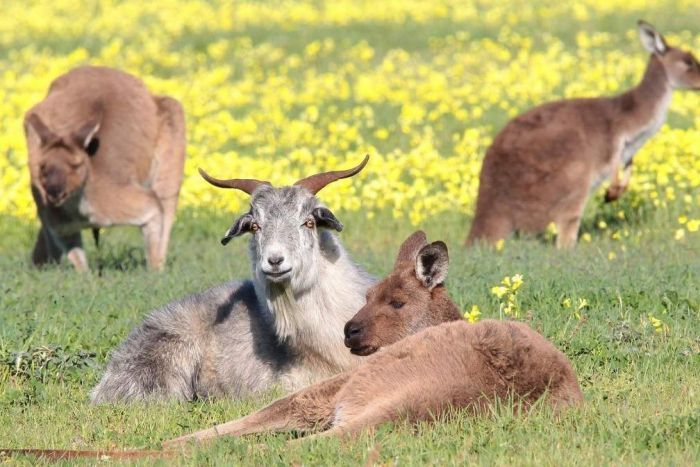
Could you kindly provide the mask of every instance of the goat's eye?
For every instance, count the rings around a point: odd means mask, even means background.
[[[312,219],[308,219],[304,224],[307,228],[312,229],[315,227],[315,221]]]
[[[397,300],[392,300],[390,303],[390,304],[394,309],[398,309],[402,308],[405,304],[404,302]]]
[[[250,228],[252,232],[257,232],[260,228],[258,224],[254,222],[253,221]]]

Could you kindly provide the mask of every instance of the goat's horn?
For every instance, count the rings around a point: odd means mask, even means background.
[[[351,169],[340,171],[332,171],[313,175],[298,181],[293,185],[303,187],[310,191],[314,195],[329,184],[340,179],[353,176],[362,170],[369,160],[369,155],[366,155],[363,161],[357,166]]]
[[[212,177],[206,173],[203,169],[199,168],[199,173],[206,181],[215,186],[221,188],[231,188],[240,190],[248,194],[252,194],[257,187],[261,185],[270,185],[270,182],[251,179],[233,179],[223,180]]]

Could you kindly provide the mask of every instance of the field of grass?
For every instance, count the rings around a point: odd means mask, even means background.
[[[555,251],[551,237],[509,239],[499,250],[460,248],[471,220],[476,175],[485,146],[510,115],[540,101],[564,96],[616,92],[638,80],[646,59],[633,30],[636,19],[645,16],[674,39],[700,51],[700,10],[689,1],[659,2],[653,6],[612,0],[579,2],[576,8],[552,0],[531,3],[387,2],[385,7],[338,0],[318,10],[304,2],[285,2],[282,7],[244,2],[227,23],[230,2],[163,2],[170,7],[153,12],[138,2],[115,2],[119,15],[95,4],[74,13],[74,2],[37,3],[27,12],[13,11],[0,21],[0,65],[5,68],[1,120],[8,131],[0,141],[0,448],[157,448],[163,440],[246,414],[279,394],[238,401],[91,406],[87,399],[110,353],[149,310],[164,303],[233,278],[249,277],[245,237],[222,247],[218,239],[246,204],[245,195],[212,190],[195,176],[196,165],[205,165],[214,175],[265,178],[286,184],[302,173],[354,163],[366,151],[373,156],[363,175],[319,193],[347,228],[339,236],[358,263],[379,277],[389,271],[401,240],[418,227],[449,245],[451,260],[448,287],[454,300],[467,312],[477,305],[483,318],[500,316],[505,303],[491,290],[506,277],[524,276],[516,301],[518,314],[568,354],[580,379],[587,403],[557,419],[544,409],[514,418],[505,407],[484,418],[460,417],[426,426],[387,426],[353,440],[320,440],[288,444],[290,436],[278,434],[218,441],[179,459],[182,464],[335,465],[381,464],[694,465],[700,460],[700,97],[689,93],[675,95],[668,124],[642,151],[630,191],[619,203],[605,205],[599,192],[589,201],[578,247],[571,251]],[[153,89],[180,97],[188,110],[189,162],[166,272],[147,273],[140,236],[135,229],[121,228],[104,231],[99,251],[85,238],[93,273],[78,275],[66,264],[38,270],[30,266],[29,257],[38,226],[31,210],[21,130],[21,112],[44,93],[50,79],[79,63],[113,64],[144,75]]]

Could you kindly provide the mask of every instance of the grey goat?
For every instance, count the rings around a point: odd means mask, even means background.
[[[345,350],[343,339],[343,325],[365,304],[365,292],[375,280],[354,263],[331,230],[341,231],[343,227],[331,211],[316,198],[315,194],[328,184],[359,173],[369,160],[366,156],[362,163],[353,169],[317,174],[299,181],[294,186],[274,188],[267,182],[249,179],[217,180],[200,170],[203,177],[217,187],[238,189],[252,195],[250,211],[235,221],[222,240],[224,245],[233,238],[248,232],[252,233],[249,249],[253,272],[253,280],[229,282],[169,304],[150,313],[114,353],[103,377],[90,396],[94,403],[114,401],[173,398],[183,400],[221,396],[238,397],[268,389],[275,385],[290,391],[356,366],[358,358]]]

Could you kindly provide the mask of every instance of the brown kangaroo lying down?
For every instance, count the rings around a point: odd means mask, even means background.
[[[488,320],[473,325],[459,319],[457,307],[451,302],[443,285],[448,270],[448,253],[444,242],[426,243],[424,232],[416,232],[404,242],[392,273],[368,292],[366,305],[346,327],[346,344],[359,354],[368,354],[387,344],[393,344],[369,357],[356,369],[323,381],[281,399],[246,417],[165,442],[164,447],[173,447],[191,440],[204,440],[224,435],[238,436],[265,431],[297,430],[325,435],[351,434],[392,420],[405,419],[411,421],[430,420],[447,413],[453,408],[464,408],[476,414],[496,399],[513,398],[527,407],[546,394],[549,402],[559,409],[580,402],[583,398],[575,375],[567,358],[542,336],[523,323]]]
[[[464,321],[443,284],[448,271],[448,253],[444,242],[427,243],[424,232],[416,232],[403,243],[393,270],[386,278],[368,291],[366,304],[345,327],[345,343],[355,355],[370,355],[356,369],[325,380],[277,401],[259,411],[237,420],[165,442],[163,447],[172,448],[193,440],[204,440],[223,435],[237,436],[266,431],[299,430],[323,435],[350,434],[389,421],[403,418],[411,421],[428,420],[442,415],[454,408],[464,408],[476,414],[495,399],[515,397],[526,408],[547,392],[549,402],[559,409],[580,402],[583,398],[575,375],[566,357],[542,336],[523,323],[488,320],[471,325]],[[27,454],[53,459],[88,457],[136,458],[173,455],[174,451],[102,451],[4,450],[6,454]]]

